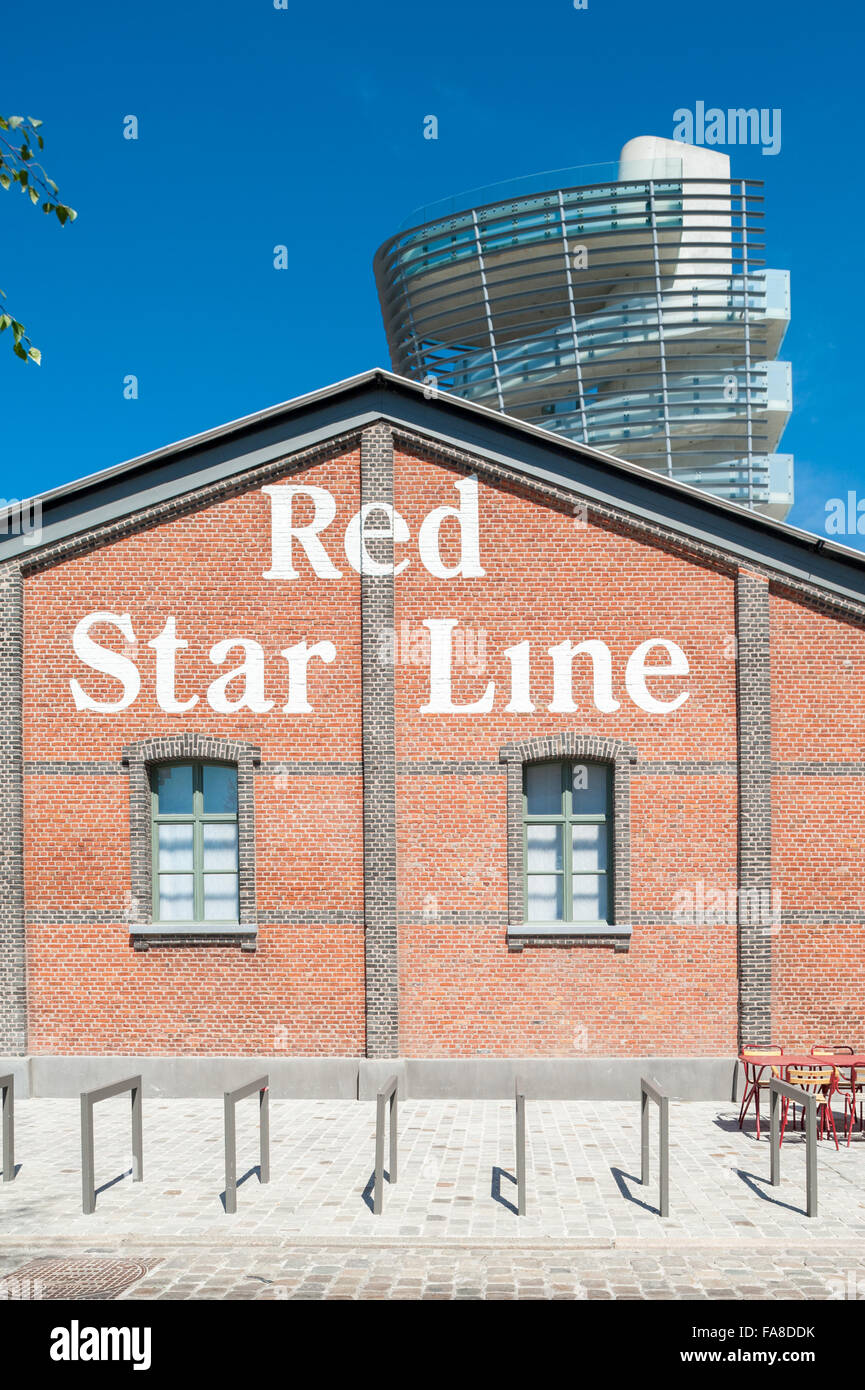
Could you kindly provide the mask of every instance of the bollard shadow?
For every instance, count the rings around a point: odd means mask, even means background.
[[[493,1200],[514,1214],[519,1215],[517,1205],[509,1201],[502,1193],[502,1178],[506,1179],[515,1186],[517,1185],[517,1178],[504,1169],[494,1165],[491,1171],[491,1196]]]
[[[361,1195],[363,1201],[367,1206],[370,1211],[374,1214],[375,1169],[373,1170]],[[388,1169],[383,1169],[383,1179],[390,1184],[390,1175]]]
[[[805,1208],[797,1206],[773,1196],[762,1190],[762,1186],[771,1185],[770,1179],[763,1176],[748,1173],[740,1169],[734,1169],[738,1177],[757,1195],[764,1201],[792,1212],[799,1215],[806,1214]]]
[[[8,1178],[4,1178],[0,1179],[0,1182],[5,1181],[13,1181],[21,1170],[23,1166],[21,1162],[16,1162],[13,1166],[11,1174]],[[0,1170],[0,1174],[2,1174],[2,1170]]]
[[[261,1174],[260,1165],[256,1164],[246,1171],[242,1176],[237,1179],[236,1186],[238,1189],[251,1178],[256,1175],[260,1178]],[[219,1197],[224,1209],[226,1208],[226,1192],[224,1188]]]
[[[128,1178],[131,1178],[133,1170],[131,1168],[108,1180],[98,1187],[94,1189],[96,1197],[107,1191],[112,1187]]]
[[[732,1135],[739,1132],[745,1137],[756,1142],[758,1139],[755,1116],[749,1114],[740,1128],[738,1118],[719,1114],[713,1119],[713,1124],[725,1133]],[[761,1127],[759,1143],[768,1137],[770,1121],[768,1115],[761,1113]]]
[[[641,1179],[635,1175],[628,1173],[615,1166],[611,1166],[610,1170],[622,1196],[635,1205],[655,1215],[660,1215],[660,1210],[658,1206],[654,1206],[647,1202],[635,1196],[626,1185],[626,1179],[642,1186]]]

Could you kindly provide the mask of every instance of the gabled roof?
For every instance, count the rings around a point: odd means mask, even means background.
[[[575,496],[602,503],[690,540],[719,547],[739,562],[760,564],[794,580],[815,585],[842,598],[865,603],[865,556],[856,550],[761,515],[594,448],[442,392],[430,400],[428,388],[379,367],[349,379],[220,426],[41,494],[42,528],[39,543],[33,546],[26,535],[0,536],[0,561],[35,553],[49,545],[134,515],[138,511],[354,431],[381,419],[444,445],[480,454],[526,476],[574,490]]]

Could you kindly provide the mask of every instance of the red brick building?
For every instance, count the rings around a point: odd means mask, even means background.
[[[862,787],[865,776],[865,566],[862,556],[581,446],[377,371],[99,474],[41,498],[41,527],[2,539],[2,900],[0,904],[0,1050],[38,1091],[65,1091],[134,1057],[162,1090],[202,1090],[243,1065],[214,1060],[263,1057],[286,1092],[354,1094],[380,1072],[379,1059],[402,1058],[415,1094],[505,1092],[516,1060],[552,1091],[617,1094],[647,1059],[685,1095],[724,1091],[739,1041],[863,1043]]]

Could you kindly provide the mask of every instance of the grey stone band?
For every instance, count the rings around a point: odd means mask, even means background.
[[[382,633],[395,630],[394,575],[360,572],[362,672],[365,961],[366,979],[366,1050],[369,1057],[382,1058],[397,1057],[399,1048],[399,1016],[396,896],[396,753],[394,664],[382,659]],[[361,505],[380,501],[392,505],[394,493],[393,441],[389,427],[376,423],[361,434]],[[366,541],[371,559],[393,567],[393,539],[379,538]]]
[[[865,776],[865,761],[839,761],[835,762],[819,761],[779,761],[771,763],[773,775],[816,777],[860,777]]]
[[[631,769],[631,776],[716,776],[737,776],[738,768],[736,761],[686,760],[648,760],[636,762]]]
[[[255,774],[261,776],[289,776],[360,777],[364,771],[360,760],[300,760],[287,758],[283,760],[268,760],[255,767]]]
[[[259,909],[256,914],[255,922],[243,925],[323,925],[327,926],[342,925],[363,926],[363,913],[357,910],[325,907],[318,909],[282,908]],[[121,911],[106,909],[49,909],[45,910],[27,910],[26,915],[27,925],[69,925],[92,924],[125,926],[131,934],[135,934],[135,926],[129,924]],[[202,940],[233,935],[230,924],[223,930],[210,931]],[[183,935],[195,935],[187,932]]]

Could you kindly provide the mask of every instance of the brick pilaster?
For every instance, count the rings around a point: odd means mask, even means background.
[[[771,1039],[771,1001],[772,931],[769,914],[760,913],[754,922],[753,901],[771,902],[772,876],[771,772],[771,683],[768,580],[752,572],[739,572],[736,584],[737,640],[739,843],[738,865],[739,1043],[768,1043]]]
[[[396,760],[394,663],[384,655],[393,649],[387,639],[395,630],[394,574],[372,574],[361,572],[363,765],[364,805],[364,895],[366,994],[366,1055],[380,1058],[397,1056],[399,1019],[396,901]],[[393,443],[390,429],[381,423],[364,430],[361,440],[361,505],[376,501],[393,504]],[[393,539],[368,539],[366,545],[372,560],[393,566]],[[383,518],[373,512],[368,522],[371,531],[384,529]]]

